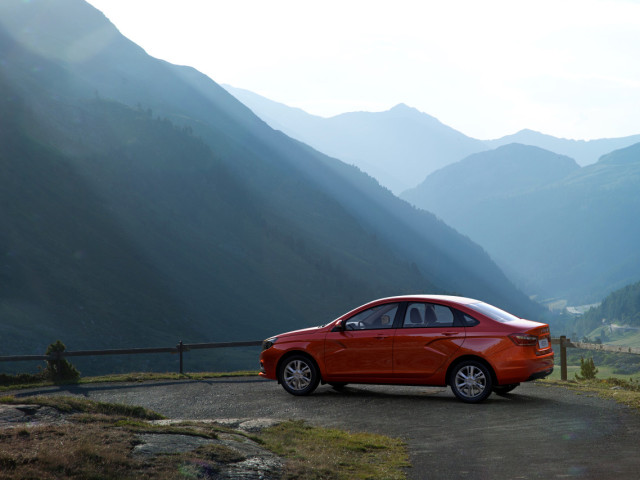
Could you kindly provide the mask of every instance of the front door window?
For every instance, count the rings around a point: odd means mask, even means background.
[[[337,381],[343,376],[351,378],[371,379],[376,378],[382,379],[391,377],[393,372],[393,340],[396,330],[392,328],[399,306],[398,302],[376,306],[354,315],[345,321],[343,331],[333,332],[328,332],[325,343],[325,365],[328,376]]]

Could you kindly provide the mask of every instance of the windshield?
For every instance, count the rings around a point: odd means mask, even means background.
[[[482,302],[466,305],[470,308],[496,321],[503,323],[519,320],[519,318],[505,311],[493,306]]]

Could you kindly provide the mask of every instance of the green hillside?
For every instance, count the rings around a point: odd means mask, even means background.
[[[562,298],[575,305],[597,302],[608,293],[640,278],[640,254],[637,245],[640,234],[640,223],[633,220],[640,217],[640,143],[608,154],[594,165],[579,168],[569,159],[534,147],[513,145],[475,155],[433,174],[420,187],[406,194],[406,198],[432,211],[463,233],[468,235],[482,245],[526,293],[537,296],[539,300]],[[505,163],[505,154],[511,157],[510,165]],[[445,197],[446,192],[456,193]]]
[[[166,121],[112,102],[93,100],[78,107],[83,117],[81,139],[99,130],[100,151],[75,159],[31,136],[12,122],[2,121],[0,158],[3,231],[0,242],[6,260],[0,275],[2,284],[2,338],[11,340],[2,353],[41,353],[52,339],[62,337],[70,349],[85,348],[172,345],[180,338],[186,342],[259,339],[280,330],[324,321],[368,298],[394,293],[435,289],[412,266],[402,262],[362,229],[338,206],[326,201],[317,217],[323,225],[327,219],[343,234],[332,245],[306,235],[236,181],[204,143]],[[29,131],[35,116],[22,109],[14,96],[10,105],[2,104],[10,119],[29,118]],[[91,150],[86,142],[77,149]],[[58,136],[47,140],[63,141]]]
[[[457,215],[471,206],[494,198],[507,199],[554,183],[580,169],[575,161],[567,157],[535,147],[518,144],[509,144],[488,152],[476,153],[437,171],[427,177],[421,185],[402,194],[402,198],[416,205],[426,207],[446,219],[453,218],[457,219]],[[456,194],[450,194],[454,190]]]
[[[537,316],[541,310],[517,290],[482,249],[432,215],[409,206],[361,172],[271,129],[214,82],[195,70],[152,59],[125,38],[97,11],[80,0],[21,2],[12,0],[0,3],[0,102],[3,114],[0,118],[0,195],[2,199],[0,298],[2,354],[42,353],[50,342],[60,337],[70,349],[173,345],[182,339],[185,343],[258,339],[285,330],[322,323],[372,298],[414,292],[449,292],[481,298],[525,316]],[[256,356],[255,351],[240,359],[236,353],[218,353],[216,368],[254,368]],[[101,360],[89,366],[98,372],[119,368],[115,362]],[[161,368],[174,360],[148,360],[149,368]]]
[[[640,333],[640,281],[610,293],[599,306],[592,308],[574,321],[573,330],[579,335],[599,336],[603,342],[633,346],[630,342],[638,345]],[[625,344],[624,339],[630,341]]]

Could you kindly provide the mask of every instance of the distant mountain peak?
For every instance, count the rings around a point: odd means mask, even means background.
[[[414,108],[409,106],[404,103],[399,103],[390,109],[390,111],[405,111],[407,110],[416,111],[418,110]]]
[[[427,114],[420,111],[419,110],[404,103],[400,103],[388,110],[388,113],[401,114],[406,115],[406,114],[426,116],[431,118],[435,118]]]
[[[451,128],[446,126],[435,117],[421,111],[414,107],[409,106],[404,103],[400,103],[385,112],[381,112],[384,114],[400,117],[409,118],[418,121],[427,121],[430,123],[439,127]]]
[[[517,132],[517,134],[539,135],[549,136],[538,131],[526,128]]]

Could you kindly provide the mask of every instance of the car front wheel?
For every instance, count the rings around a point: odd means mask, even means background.
[[[310,394],[315,390],[319,383],[320,377],[318,370],[315,364],[309,357],[302,355],[295,355],[285,359],[280,368],[279,379],[284,389],[291,394],[301,396]]]
[[[478,403],[483,401],[492,393],[492,377],[487,367],[479,362],[470,360],[462,362],[455,367],[451,374],[451,388],[455,396],[464,402],[471,403]]]

